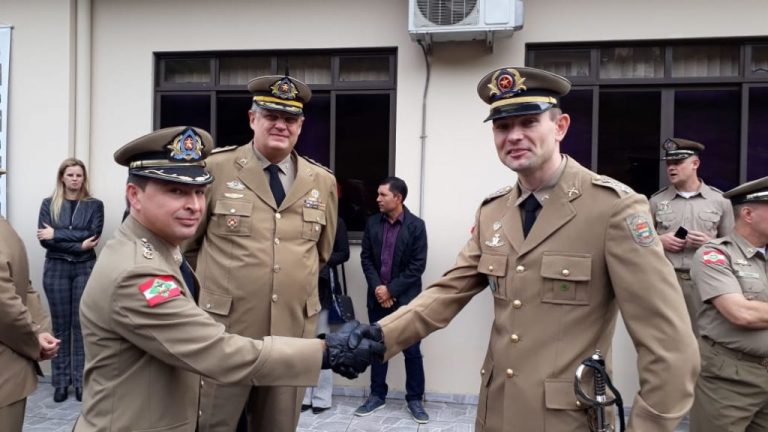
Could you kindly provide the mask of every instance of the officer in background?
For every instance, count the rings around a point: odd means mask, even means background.
[[[700,301],[697,297],[690,276],[690,267],[694,253],[700,246],[716,237],[722,237],[729,233],[733,227],[733,213],[730,202],[722,196],[722,192],[713,187],[706,185],[698,175],[698,169],[701,163],[699,154],[706,148],[701,143],[679,138],[668,138],[662,146],[665,153],[667,179],[670,185],[654,194],[650,199],[651,211],[665,254],[673,266],[685,300],[687,309],[693,326],[696,332],[696,312]]]
[[[253,338],[269,336],[314,337],[317,317],[321,309],[318,293],[318,273],[331,256],[337,221],[337,191],[335,179],[330,171],[293,151],[304,122],[303,107],[311,98],[311,90],[303,83],[289,76],[266,76],[253,79],[247,84],[254,100],[248,116],[254,139],[246,145],[216,150],[208,162],[209,171],[217,178],[206,193],[207,206],[202,224],[195,240],[185,247],[190,257],[196,257],[196,271],[202,283],[199,305],[216,320],[226,325],[229,332]],[[223,385],[206,382],[202,392],[202,407],[214,415],[200,423],[200,432],[231,432],[247,399],[251,431],[274,432],[294,432],[297,426],[304,389],[292,387],[259,387]]]
[[[37,375],[43,375],[37,362],[54,358],[61,342],[50,334],[50,319],[43,309],[39,295],[31,285],[26,250],[22,241],[10,224],[0,214],[0,425],[3,431],[14,432],[21,432],[23,423],[27,397],[36,390],[38,380]],[[0,176],[5,174],[5,170],[0,169]]]
[[[570,117],[559,109],[559,99],[569,91],[571,82],[557,75],[533,68],[505,68],[489,72],[477,85],[478,96],[489,105],[495,146],[501,162],[517,174],[517,185],[501,189],[484,200],[477,213],[472,233],[452,268],[414,300],[369,328],[357,328],[378,341],[383,334],[387,359],[436,330],[447,325],[474,296],[489,288],[494,300],[494,319],[487,354],[481,371],[481,385],[476,424],[477,432],[528,431],[588,431],[589,407],[577,401],[574,392],[574,373],[582,361],[599,349],[610,363],[616,317],[620,311],[637,350],[640,391],[635,397],[629,423],[629,431],[671,432],[690,407],[698,364],[696,341],[673,272],[654,230],[646,198],[613,179],[595,174],[560,152],[560,144],[569,129]]]
[[[696,385],[694,405],[690,415],[692,432],[744,431],[768,431],[768,276],[766,272],[766,245],[768,241],[768,176],[742,185],[725,193],[725,197],[731,200],[736,216],[735,227],[729,235],[710,241],[696,251],[691,268],[691,276],[702,301],[697,323],[701,339],[700,345],[702,370]]]
[[[203,130],[189,127],[174,127],[159,130],[139,138],[117,150],[114,157],[118,164],[129,167],[126,195],[130,205],[130,214],[102,251],[84,291],[80,309],[86,356],[82,412],[74,431],[101,431],[152,430],[195,431],[198,419],[204,420],[209,413],[197,405],[202,375],[223,383],[247,385],[310,385],[316,382],[322,364],[351,378],[360,372],[382,347],[364,341],[360,349],[350,350],[345,337],[358,323],[347,324],[338,334],[329,334],[326,340],[271,337],[255,340],[227,333],[224,326],[212,319],[194,303],[200,286],[181,253],[179,244],[194,235],[203,216],[205,187],[214,180],[203,162],[212,144],[211,136]],[[208,308],[221,308],[227,299],[209,297],[204,300]]]

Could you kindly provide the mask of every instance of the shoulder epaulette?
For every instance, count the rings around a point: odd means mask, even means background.
[[[510,186],[505,186],[484,198],[482,204],[484,204],[493,200],[499,197],[506,195],[512,191],[514,187]]]
[[[238,148],[240,146],[234,145],[229,145],[231,146],[220,147],[214,148],[211,152],[211,154],[215,154],[224,152],[231,151]]]
[[[334,173],[331,169],[327,167],[312,159],[302,155],[299,156],[301,157],[310,163],[323,169],[329,173],[333,175]]]
[[[651,197],[653,197],[660,194],[668,189],[668,185],[667,187],[665,187],[651,195]]]
[[[729,243],[732,241],[725,237],[719,237],[721,238],[717,238],[709,240],[706,244],[721,245],[725,243]]]
[[[724,192],[719,189],[713,186],[709,185],[707,185],[710,189],[721,194],[724,194],[722,193]]]
[[[628,186],[610,177],[604,175],[600,175],[593,178],[592,183],[596,185],[605,187],[610,188],[616,191],[621,196],[628,194],[633,193],[633,190]]]

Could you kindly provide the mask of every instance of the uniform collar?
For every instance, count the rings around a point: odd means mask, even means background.
[[[567,157],[566,155],[562,155],[561,163],[556,171],[545,184],[538,189],[534,191],[529,190],[522,185],[519,181],[517,182],[520,193],[518,198],[514,204],[518,207],[532,192],[537,200],[541,203],[548,199],[551,191],[557,185],[561,178],[566,166]]]
[[[698,196],[700,196],[706,199],[715,199],[720,195],[707,185],[706,186],[705,182],[699,177],[700,185],[699,189],[688,199]],[[668,197],[670,200],[679,197],[685,199],[680,193],[674,185],[670,185],[668,189],[669,193]]]
[[[252,148],[254,156],[259,163],[262,169],[266,169],[269,165],[273,164],[266,157],[257,150],[255,146],[251,143],[250,147]],[[281,161],[276,164],[285,175],[292,172],[291,160],[293,156],[294,152],[292,151],[288,156]]]
[[[757,254],[762,252],[760,249],[752,245],[745,239],[737,233],[733,231],[730,236],[733,240],[735,244],[739,247],[746,258],[751,259]]]
[[[153,255],[167,261],[167,257],[172,257],[173,261],[177,266],[181,264],[182,260],[182,255],[180,247],[172,245],[157,235],[142,224],[131,215],[126,218],[123,224],[125,228],[143,243],[148,243],[157,253]]]

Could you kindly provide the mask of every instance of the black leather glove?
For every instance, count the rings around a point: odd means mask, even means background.
[[[349,339],[350,346],[355,347],[362,341],[367,339],[384,344],[382,330],[378,323],[374,323],[370,325],[360,324],[351,332]],[[379,358],[380,362],[383,359]]]
[[[382,343],[358,336],[354,340],[355,344],[351,345],[352,340],[350,336],[356,332],[360,335],[368,333],[364,329],[356,330],[361,326],[369,327],[353,320],[344,324],[338,331],[325,335],[326,349],[323,360],[323,368],[329,367],[335,372],[349,379],[353,379],[363,372],[372,361],[381,359],[385,351],[385,347]]]

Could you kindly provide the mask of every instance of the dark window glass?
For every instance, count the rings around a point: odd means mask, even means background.
[[[531,53],[531,65],[533,67],[545,70],[567,77],[586,77],[591,74],[590,67],[590,50],[536,50]]]
[[[748,141],[747,166],[747,179],[752,180],[768,176],[768,87],[755,87],[749,89],[749,118]]]
[[[707,147],[702,154],[702,162],[698,172],[704,181],[722,190],[728,190],[738,185],[739,173],[740,91],[735,90],[676,90],[675,98],[674,136],[699,141]]]
[[[310,102],[304,108],[305,120],[296,147],[296,151],[300,154],[316,161],[327,167],[331,167],[330,160],[330,141],[331,121],[330,114],[331,110],[330,105],[330,96],[326,94],[314,94]]]
[[[651,195],[659,189],[660,121],[661,91],[612,91],[610,92],[601,92],[599,100],[599,151],[597,172],[610,176],[628,185],[640,194]]]
[[[337,94],[336,99],[336,119],[335,123],[336,143],[336,176],[341,189],[339,208],[339,214],[345,221],[350,231],[363,231],[366,217],[379,211],[376,202],[376,193],[379,181],[388,176],[390,119],[390,94]]]
[[[210,60],[206,58],[201,59],[172,59],[164,60],[164,75],[162,81],[166,83],[182,84],[191,83],[207,83],[211,81]]]
[[[390,77],[389,56],[357,56],[355,57],[343,57],[339,58],[339,81],[347,82],[356,81],[389,81]]]
[[[735,45],[685,45],[672,47],[672,77],[704,77],[739,76],[739,64],[740,58],[739,51],[739,47]]]
[[[209,131],[211,127],[211,111],[210,96],[206,94],[202,95],[196,94],[167,94],[160,97],[160,128],[185,125],[199,127]]]
[[[592,130],[593,90],[589,89],[575,89],[561,99],[561,105],[563,112],[568,114],[571,118],[571,123],[569,129],[565,138],[561,144],[561,151],[572,157],[583,166],[591,169]]]
[[[600,50],[600,78],[654,78],[663,77],[664,71],[663,51],[661,47],[616,47],[612,48],[605,48]]]
[[[757,45],[752,47],[751,58],[751,64],[749,65],[749,69],[752,74],[764,77],[768,76],[768,45]]]
[[[249,125],[249,121],[248,112],[252,104],[252,100],[250,95],[243,94],[221,95],[217,97],[217,102],[216,122],[217,126],[216,133],[216,147],[223,147],[233,145],[241,145],[251,141],[253,133]]]

